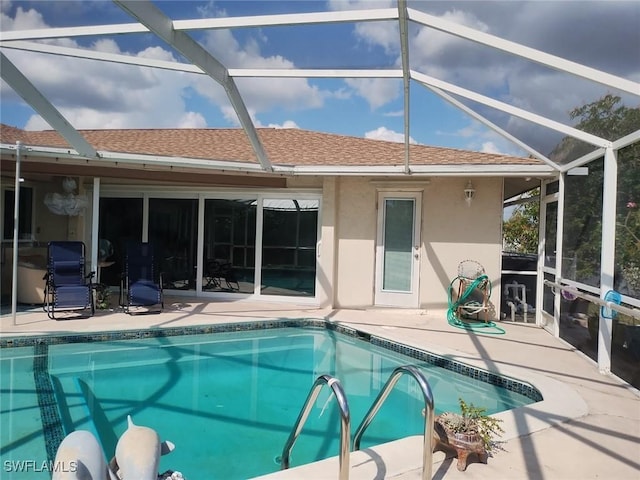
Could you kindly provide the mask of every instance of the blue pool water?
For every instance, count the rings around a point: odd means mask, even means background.
[[[283,447],[315,379],[323,373],[338,377],[347,394],[353,433],[376,396],[397,365],[418,365],[432,388],[437,413],[458,409],[458,398],[495,413],[535,402],[537,392],[525,384],[501,378],[424,354],[417,359],[412,349],[361,338],[354,332],[299,325],[294,327],[153,337],[142,334],[141,338],[82,343],[64,343],[8,348],[0,350],[0,386],[2,390],[0,449],[4,474],[11,470],[9,478],[51,478],[41,463],[54,455],[58,442],[73,429],[87,429],[94,432],[102,444],[107,460],[112,457],[117,439],[125,430],[127,414],[138,424],[155,428],[163,439],[173,441],[176,450],[162,459],[160,471],[179,470],[189,479],[245,479],[278,470]],[[413,378],[403,376],[362,438],[362,448],[423,432],[423,398]],[[324,387],[291,454],[291,467],[338,454],[339,424],[337,404]],[[18,472],[19,461],[33,460],[36,465]]]

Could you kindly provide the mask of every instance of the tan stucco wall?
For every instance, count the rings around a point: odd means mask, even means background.
[[[376,217],[376,189],[367,179],[359,177],[342,177],[337,180],[338,184],[337,201],[337,231],[336,250],[337,266],[335,288],[335,306],[347,308],[362,308],[372,306],[374,297]]]
[[[465,260],[474,260],[483,265],[493,287],[490,300],[498,312],[500,303],[500,290],[502,238],[502,188],[503,182],[501,178],[474,178],[473,183],[477,194],[469,207],[464,200],[463,191],[468,179],[456,178],[434,178],[425,192],[423,210],[422,248],[425,249],[421,266],[420,286],[421,307],[431,311],[445,311],[447,307],[447,291],[451,282],[457,275],[458,264]]]
[[[468,178],[432,178],[423,187],[420,283],[420,307],[429,311],[447,311],[447,290],[450,283],[456,276],[458,264],[467,258],[482,263],[494,286],[500,281],[502,233],[502,178],[474,178],[473,182],[477,195],[470,207],[465,203],[463,193]],[[383,180],[359,177],[343,177],[336,179],[336,195],[337,229],[335,233],[336,257],[334,306],[344,308],[366,308],[374,305],[375,257],[375,248],[377,229],[377,215],[376,204],[378,188],[404,188],[396,179],[392,184],[381,187]],[[499,311],[500,297],[499,288],[493,288],[491,301]],[[406,186],[414,190],[419,183],[414,178]]]
[[[62,193],[61,185],[62,177],[56,177],[55,181],[51,183],[39,183],[36,188],[34,201],[35,239],[40,242],[47,242],[55,240],[66,240],[71,239],[75,240],[77,238],[67,238],[71,222],[76,223],[78,219],[64,215],[57,215],[51,212],[44,203],[44,199],[47,194]]]

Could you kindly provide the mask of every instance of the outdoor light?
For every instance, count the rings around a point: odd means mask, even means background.
[[[469,207],[475,195],[476,190],[474,188],[471,181],[469,180],[464,190],[465,201]]]

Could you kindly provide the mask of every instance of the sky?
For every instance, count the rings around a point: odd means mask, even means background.
[[[87,60],[1,48],[3,52],[77,129],[141,128],[236,128],[240,124],[223,88],[208,76]],[[640,1],[494,1],[438,2],[409,0],[409,7],[640,83]],[[640,98],[428,28],[412,24],[409,33],[409,56],[412,69],[569,125],[576,122],[569,117],[571,109],[597,100],[609,92],[621,96],[626,106],[639,107]],[[296,128],[393,141],[404,141],[403,86],[400,79],[239,79],[235,81],[256,127]],[[227,68],[397,68],[401,64],[398,22],[369,22],[365,23],[252,28],[190,32],[191,36]],[[410,142],[484,152],[527,155],[521,148],[494,132],[415,81],[410,84]],[[0,0],[0,31],[135,22],[119,5],[102,0],[29,2]],[[392,0],[264,1],[162,1],[153,2],[163,13],[176,20],[234,16],[397,7]],[[185,62],[179,53],[150,33],[102,37],[79,37],[46,41],[52,44],[141,57]],[[465,104],[545,155],[562,139],[562,134],[466,100]],[[0,87],[0,122],[30,130],[49,129],[49,125],[3,81]]]

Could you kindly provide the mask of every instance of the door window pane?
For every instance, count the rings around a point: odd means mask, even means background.
[[[255,276],[255,245],[256,199],[207,199],[205,203],[203,270],[203,291],[220,291],[250,294],[254,292]]]
[[[263,203],[263,240],[262,263],[262,295],[315,296],[316,256],[319,200],[293,199],[265,199]]]
[[[385,199],[384,228],[383,290],[389,290],[405,292],[411,292],[413,234],[414,218],[414,199]]]
[[[556,268],[556,257],[557,229],[558,207],[557,202],[551,202],[547,204],[546,211],[545,234],[545,258],[544,262],[545,266],[552,268]]]

